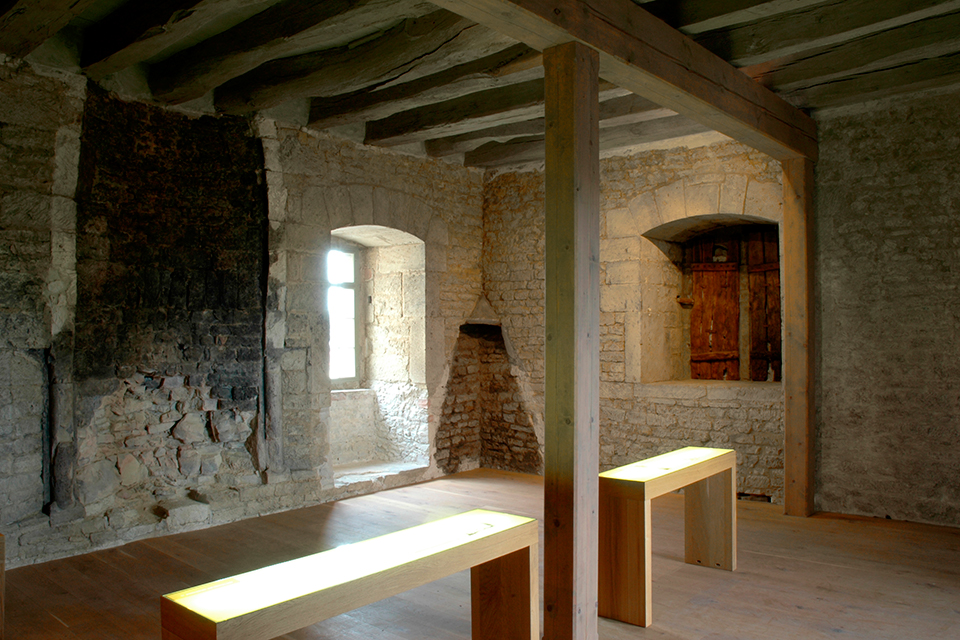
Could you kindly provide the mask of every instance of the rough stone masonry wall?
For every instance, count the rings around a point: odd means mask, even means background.
[[[403,231],[424,241],[424,297],[422,345],[410,340],[410,348],[423,354],[419,365],[411,358],[403,380],[390,380],[392,392],[388,398],[383,384],[375,384],[381,411],[400,419],[409,431],[404,440],[416,442],[417,454],[431,460],[437,420],[444,398],[448,368],[462,320],[469,314],[480,292],[480,249],[482,237],[482,174],[475,170],[364,147],[353,142],[266,120],[261,123],[266,155],[271,245],[268,297],[268,358],[282,360],[282,422],[284,455],[289,461],[291,448],[306,453],[329,483],[330,390],[326,372],[328,334],[321,301],[322,258],[330,242],[330,230],[359,225],[375,225]],[[419,472],[418,479],[438,473],[434,466]]]
[[[647,311],[647,302],[640,299],[641,288],[663,280],[660,271],[644,268],[642,247],[647,243],[650,251],[660,251],[642,237],[635,221],[643,217],[648,199],[666,196],[685,212],[698,211],[690,194],[714,191],[713,209],[697,212],[714,214],[730,207],[720,195],[726,191],[738,194],[736,214],[749,211],[756,194],[776,194],[781,190],[777,162],[734,142],[707,147],[649,152],[601,160],[601,467],[608,468],[688,445],[727,447],[738,450],[738,491],[783,500],[783,409],[782,386],[770,383],[685,381],[641,383],[640,358],[632,358],[641,339],[633,320]],[[485,290],[523,367],[541,422],[543,409],[544,199],[542,172],[495,174],[486,179],[484,261]],[[779,196],[767,196],[771,207],[779,211]],[[629,223],[636,231],[621,231]]]
[[[541,448],[534,427],[534,423],[511,367],[501,329],[491,325],[464,325],[458,340],[437,435],[437,462],[439,467],[449,473],[479,467],[533,473],[542,472]]]
[[[819,293],[818,490],[817,507],[823,510],[960,526],[960,261],[960,179],[960,123],[956,107],[960,94],[957,88],[832,112],[819,118],[821,154],[817,169],[816,267]]]
[[[69,345],[73,335],[73,307],[76,295],[74,257],[76,167],[85,85],[84,81],[55,72],[39,71],[22,62],[0,59],[0,278],[0,478],[0,531],[7,536],[7,555],[16,562],[19,531],[47,523],[40,509],[50,498],[50,439],[56,436],[47,430],[51,418],[48,355]]]

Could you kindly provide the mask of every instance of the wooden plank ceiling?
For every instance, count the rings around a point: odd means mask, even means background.
[[[544,151],[543,70],[539,51],[508,36],[509,29],[493,30],[438,6],[453,7],[457,3],[407,0],[0,0],[0,53],[49,61],[57,51],[59,65],[77,64],[89,77],[110,86],[148,86],[140,97],[168,105],[191,103],[234,115],[287,105],[308,113],[311,128],[349,127],[350,131],[363,131],[367,144],[404,147],[436,157],[454,156],[470,166],[497,167],[542,161]],[[644,10],[686,35],[692,60],[697,60],[703,47],[796,106],[808,112],[903,92],[960,83],[960,0],[632,0]],[[668,146],[676,138],[710,132],[712,128],[619,87],[612,73],[601,87],[601,144],[604,151],[644,144]]]

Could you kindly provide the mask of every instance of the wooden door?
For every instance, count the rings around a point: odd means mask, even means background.
[[[693,305],[691,312],[691,379],[740,380],[739,365],[739,242],[735,234],[719,232],[698,241],[692,241],[690,259],[692,271]]]
[[[781,314],[778,229],[774,227],[747,232],[747,257],[749,292],[750,340],[750,379],[757,381],[781,381]]]

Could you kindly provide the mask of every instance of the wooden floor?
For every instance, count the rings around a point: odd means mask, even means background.
[[[645,629],[601,619],[599,636],[606,640],[649,638],[722,640],[748,638],[778,639],[823,638],[960,639],[960,529],[846,517],[785,518],[773,505],[739,502],[739,568],[734,573],[683,564],[682,496],[669,494],[654,501],[653,626]],[[161,594],[478,507],[538,517],[542,509],[542,481],[537,477],[478,470],[419,485],[199,531],[142,541],[114,549],[7,571],[7,639],[159,639],[159,595]],[[470,636],[469,574],[465,572],[286,636],[290,639],[464,639]]]

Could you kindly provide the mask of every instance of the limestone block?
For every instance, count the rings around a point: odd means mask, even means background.
[[[311,225],[324,228],[329,228],[330,222],[328,211],[326,195],[326,189],[321,187],[309,186],[304,188],[300,197],[300,203],[299,216],[295,220]]]
[[[426,384],[426,360],[425,323],[421,316],[420,320],[416,318],[410,321],[410,331],[409,348],[410,352],[409,365],[409,380],[415,384]]]
[[[744,214],[759,217],[778,222],[782,221],[783,195],[783,189],[781,183],[763,182],[752,180],[748,183],[744,209]]]
[[[425,317],[426,308],[425,291],[425,283],[426,277],[424,271],[415,271],[402,274],[403,316],[409,319],[421,319]]]
[[[606,237],[610,238],[625,237],[632,237],[640,234],[633,214],[627,207],[610,210],[605,213],[606,229]]]
[[[662,222],[656,198],[654,192],[645,192],[632,199],[628,205],[630,210],[633,214],[636,222],[636,227],[639,233],[642,234],[662,224]]]
[[[687,185],[685,190],[686,208],[686,216],[694,216],[714,214],[719,212],[719,202],[720,184],[707,184]]]
[[[744,213],[744,205],[746,193],[747,181],[747,176],[735,174],[731,174],[726,176],[721,188],[720,195],[720,199],[719,212],[726,213],[740,214]]]
[[[685,218],[687,215],[685,195],[685,190],[683,181],[678,181],[655,190],[656,200],[662,224]]]
[[[374,199],[373,188],[367,185],[351,185],[348,189],[350,203],[352,215],[352,226],[359,225],[364,225],[373,223],[375,214],[374,207]]]
[[[82,504],[90,506],[116,494],[120,485],[120,475],[115,462],[105,459],[86,465],[79,470],[78,477],[79,493]]]
[[[642,312],[629,312],[624,315],[624,382],[640,382],[642,367]]]
[[[208,442],[206,414],[198,413],[189,413],[176,423],[176,425],[173,429],[172,434],[176,439],[186,444],[202,442]]]
[[[415,271],[423,271],[425,267],[424,247],[422,243],[407,244],[385,247],[381,247],[378,252],[377,272],[382,273],[406,272]]]
[[[177,500],[164,501],[157,505],[155,512],[166,521],[168,529],[176,530],[182,527],[207,522],[211,511],[209,505],[186,499]]]
[[[288,349],[281,355],[281,369],[285,371],[302,371],[306,369],[306,350],[302,349]]]
[[[631,238],[600,239],[600,260],[604,263],[633,261],[639,259],[641,252],[641,238],[637,237],[629,237]]]
[[[136,456],[125,454],[119,460],[118,465],[120,476],[120,483],[124,486],[133,486],[145,481],[149,474],[147,469]]]
[[[200,453],[193,449],[184,447],[178,448],[177,459],[180,473],[184,476],[189,477],[197,475],[200,470],[201,458]]]
[[[603,285],[600,290],[600,308],[601,312],[636,311],[640,311],[640,287],[633,285]]]
[[[606,284],[626,284],[639,285],[641,281],[641,263],[638,259],[628,261],[610,262],[605,264]]]

